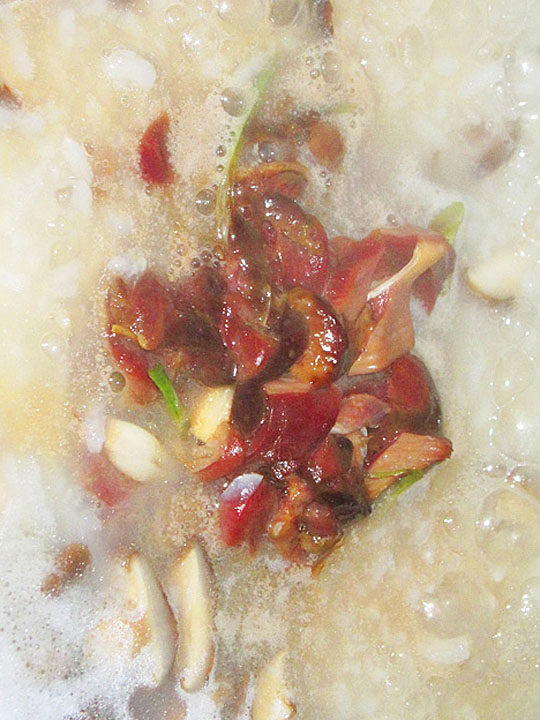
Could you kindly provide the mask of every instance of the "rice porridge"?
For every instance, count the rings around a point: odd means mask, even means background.
[[[333,0],[0,0],[0,237],[0,334],[2,369],[0,377],[0,718],[55,720],[174,720],[297,718],[304,720],[536,720],[540,715],[540,333],[540,4],[535,0]],[[432,303],[410,282],[414,356],[422,359],[433,419],[397,427],[398,437],[430,437],[429,457],[421,464],[389,465],[389,445],[369,449],[379,419],[339,446],[370,465],[364,497],[340,486],[330,502],[326,485],[293,536],[281,537],[284,500],[293,496],[289,477],[305,472],[293,448],[284,467],[285,420],[273,448],[271,482],[251,446],[251,464],[221,465],[236,453],[229,437],[212,472],[209,451],[244,386],[253,380],[241,342],[205,323],[175,356],[162,338],[170,301],[185,303],[184,321],[206,323],[221,285],[190,286],[186,280],[222,272],[239,223],[256,221],[238,212],[236,192],[265,192],[278,181],[279,199],[261,201],[278,240],[283,216],[306,230],[312,259],[322,235],[335,248],[366,237],[380,255],[378,227],[387,243],[415,242],[402,265],[366,284],[364,300],[374,305],[415,262],[422,242],[437,254],[421,271],[430,272],[448,260],[439,283],[433,271]],[[305,353],[289,361],[284,392],[280,372],[265,376],[267,398],[302,397],[301,443],[337,443],[335,419],[324,414],[346,386],[344,367],[355,367],[350,327],[310,258],[307,279],[296,268],[307,255],[284,244],[272,259],[280,274],[280,313],[313,306],[324,319],[327,365],[306,379]],[[152,284],[150,308],[126,321],[142,277]],[[413,347],[405,346],[374,369],[379,377]],[[387,304],[371,316],[370,333],[383,325]],[[275,339],[257,331],[262,357]],[[249,496],[252,516],[237,526]],[[376,412],[388,413],[388,397],[379,397]],[[170,383],[175,362],[185,379]],[[235,490],[244,498],[242,507],[229,501]],[[251,394],[243,411],[255,412]],[[234,312],[249,312],[237,298]]]

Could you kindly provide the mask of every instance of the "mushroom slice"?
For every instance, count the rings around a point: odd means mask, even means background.
[[[161,444],[155,436],[138,425],[115,418],[110,418],[107,422],[104,448],[108,458],[116,468],[129,477],[138,482],[144,483],[155,479],[159,474],[161,465],[163,461],[163,449]]]
[[[499,301],[510,300],[516,297],[520,291],[527,263],[526,259],[517,252],[507,247],[496,252],[488,259],[467,270],[466,277],[470,289],[474,292],[489,300]]]
[[[217,429],[222,422],[228,422],[230,415],[232,406],[234,391],[233,386],[219,386],[221,387],[209,388],[203,393],[198,400],[192,415],[190,429],[192,434],[199,440],[205,443],[215,434]]]
[[[134,645],[133,650],[134,654],[147,647],[152,660],[151,679],[153,684],[157,686],[165,679],[173,663],[176,644],[176,637],[172,615],[160,585],[152,569],[146,559],[140,553],[134,553],[127,561],[127,578],[128,600],[132,610],[137,615],[137,620],[130,622],[134,635]]]
[[[256,681],[255,694],[251,715],[253,720],[288,720],[296,714],[296,708],[289,697],[289,693],[285,685],[284,674],[285,650],[277,653],[261,671]]]
[[[207,680],[214,661],[213,617],[214,613],[212,597],[212,574],[206,554],[198,541],[192,539],[171,568],[167,583],[167,594],[176,619],[179,639],[174,668],[183,689],[189,692],[198,691]]]

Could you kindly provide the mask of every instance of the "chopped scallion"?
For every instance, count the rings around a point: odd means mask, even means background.
[[[407,468],[399,469],[381,472],[370,472],[369,475],[370,477],[378,479],[383,479],[400,475],[408,474],[413,471]]]
[[[465,209],[463,203],[459,202],[454,202],[439,212],[432,221],[430,227],[443,235],[447,239],[449,243],[453,244],[460,226],[464,218]]]
[[[397,481],[393,484],[389,490],[389,494],[394,496],[399,495],[422,478],[424,474],[423,470],[398,469],[396,470],[374,473],[369,473],[370,477],[380,479],[391,478],[389,477],[400,476]]]
[[[415,470],[410,472],[406,475],[399,479],[392,487],[392,494],[396,496],[401,494],[418,481],[422,478],[424,474],[422,470]]]
[[[236,143],[231,150],[227,167],[223,179],[218,187],[216,197],[216,207],[215,212],[218,225],[218,231],[222,239],[227,240],[230,217],[230,200],[235,170],[245,142],[245,132],[255,117],[260,107],[267,88],[275,72],[274,65],[270,65],[259,72],[254,82],[256,93],[256,97],[252,106],[244,121],[239,129]]]
[[[161,393],[165,401],[166,407],[176,424],[182,429],[187,425],[187,419],[185,409],[179,399],[175,389],[164,367],[159,362],[148,371],[149,376]]]

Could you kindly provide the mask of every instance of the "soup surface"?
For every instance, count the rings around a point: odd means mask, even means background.
[[[537,308],[540,301],[540,5],[534,0],[380,0],[320,2],[304,0],[24,0],[0,3],[0,245],[0,438],[0,718],[155,720],[259,718],[432,720],[536,720],[540,703],[540,340]],[[115,277],[132,284],[149,269],[171,284],[224,258],[222,192],[250,118],[266,113],[275,120],[281,106],[318,113],[342,139],[340,162],[319,161],[302,136],[295,154],[310,173],[302,205],[320,220],[329,237],[363,238],[377,227],[429,226],[442,210],[462,202],[465,214],[455,237],[456,266],[431,315],[413,298],[417,355],[424,359],[440,396],[443,434],[453,442],[453,455],[400,495],[390,492],[375,502],[370,517],[354,519],[316,571],[283,557],[266,538],[253,555],[246,544],[227,548],[220,537],[216,487],[202,483],[180,460],[179,433],[163,401],[137,404],[107,342],[106,295]],[[111,449],[111,419],[143,428],[120,460]],[[263,136],[253,145],[251,163],[282,161],[280,144]],[[160,117],[166,145],[144,135]],[[160,457],[149,469],[139,457],[147,443]],[[151,144],[161,164],[145,164],[142,138]]]

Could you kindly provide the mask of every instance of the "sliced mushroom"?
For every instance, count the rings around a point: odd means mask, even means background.
[[[179,640],[174,666],[177,675],[184,690],[192,692],[200,689],[206,681],[212,668],[214,658],[212,580],[210,565],[203,549],[198,541],[192,540],[171,568],[167,583],[167,595],[176,618]]]
[[[157,438],[149,432],[141,427],[132,423],[115,418],[110,418],[107,422],[104,448],[108,458],[117,469],[134,480],[142,483],[154,480],[159,474],[163,459],[163,447]]]
[[[233,386],[222,386],[208,389],[199,397],[192,415],[190,427],[191,433],[199,440],[205,443],[214,435],[218,427],[221,423],[229,420],[231,411],[234,392]]]
[[[285,684],[284,673],[285,651],[279,651],[261,671],[256,681],[255,696],[251,712],[252,720],[288,720],[296,714],[296,708],[291,700]]]
[[[501,301],[513,299],[519,294],[524,274],[527,267],[527,260],[517,252],[506,247],[496,252],[488,259],[467,270],[466,279],[471,290],[489,300]]]
[[[176,637],[172,615],[160,585],[152,569],[146,559],[138,553],[134,553],[129,559],[127,565],[128,599],[131,608],[136,615],[137,619],[130,622],[134,635],[134,654],[147,647],[152,660],[151,680],[153,684],[157,686],[165,679],[173,663],[176,645]]]

